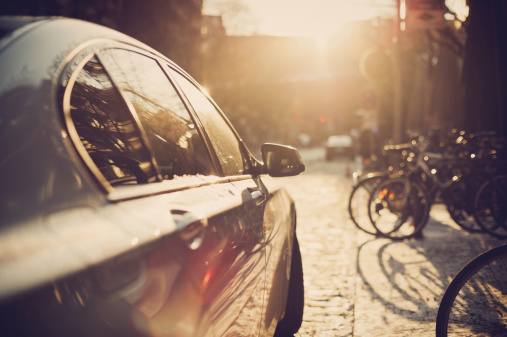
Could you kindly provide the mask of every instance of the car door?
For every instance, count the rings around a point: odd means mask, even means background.
[[[170,69],[171,74],[183,91],[190,104],[204,126],[208,137],[217,155],[219,164],[225,175],[229,176],[234,179],[233,184],[247,196],[252,196],[255,202],[245,203],[245,207],[251,215],[252,218],[261,223],[265,241],[264,245],[266,264],[266,283],[264,295],[266,299],[264,303],[263,317],[261,325],[261,335],[272,335],[285,307],[287,297],[290,268],[290,260],[292,252],[292,244],[295,230],[294,225],[294,204],[285,190],[281,188],[274,180],[266,175],[252,175],[244,168],[249,166],[241,163],[248,162],[248,158],[244,153],[246,149],[215,104],[195,85],[178,72]]]
[[[242,173],[245,169],[246,161],[241,152],[233,152],[230,147],[217,154],[199,123],[187,110],[186,103],[178,95],[161,66],[160,61],[138,52],[124,49],[108,49],[101,51],[98,55],[127,102],[131,104],[137,116],[163,180],[155,185],[163,185],[161,193],[137,200],[129,200],[120,203],[127,213],[142,221],[152,218],[154,222],[167,221],[165,215],[152,217],[151,209],[156,214],[168,212],[180,232],[179,237],[187,247],[177,253],[187,261],[181,268],[184,272],[170,282],[180,288],[160,309],[159,314],[150,314],[149,324],[154,326],[165,325],[172,321],[174,325],[185,326],[197,336],[257,335],[262,314],[263,298],[262,294],[265,284],[265,256],[262,211],[258,211],[254,205],[264,197],[259,191],[239,188],[224,177]],[[224,172],[224,166],[217,165],[217,161],[225,156],[228,162],[227,168],[234,168],[234,172]],[[151,298],[155,299],[158,295],[152,293]],[[173,258],[168,258],[169,263],[174,263]],[[171,191],[171,184],[176,191]],[[169,192],[163,191],[169,187]]]

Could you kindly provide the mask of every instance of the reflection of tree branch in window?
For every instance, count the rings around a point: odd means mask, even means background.
[[[199,174],[208,174],[212,171],[212,167],[207,149],[186,107],[166,74],[155,59],[133,52],[120,49],[108,49],[100,52],[100,57],[114,81],[131,104],[137,114],[145,132],[159,169],[165,179],[171,179],[175,176]]]
[[[102,95],[98,95],[92,90],[82,89],[80,84],[76,84],[74,88],[72,100],[72,117],[76,126],[81,126],[91,133],[86,139],[93,139],[93,144],[97,149],[101,144],[101,147],[105,147],[112,150],[116,149],[122,152],[128,152],[126,145],[128,141],[122,133],[119,124],[113,120],[110,116],[103,112],[108,110],[111,111],[118,110],[113,107],[107,107],[107,102],[105,105]],[[80,106],[75,104],[75,99],[79,97],[81,99]],[[82,95],[80,91],[86,92],[86,96]]]
[[[144,106],[134,106],[140,112],[141,120],[147,133],[149,140],[154,152],[158,154],[157,161],[162,174],[168,179],[172,178],[176,175],[193,174],[197,173],[192,155],[194,152],[193,145],[190,140],[192,134],[187,123],[184,119],[180,118],[166,110],[155,113],[150,115],[151,119],[143,118],[145,111]]]
[[[157,161],[162,174],[167,179],[172,179],[175,175],[196,174],[200,172],[196,165],[193,156],[194,152],[192,137],[197,136],[197,132],[191,129],[192,121],[184,118],[170,109],[147,96],[127,87],[124,91],[136,110],[146,132],[151,145],[155,153],[161,154],[165,153],[165,155],[157,157]]]
[[[146,116],[142,116],[146,119],[150,119],[147,117],[151,117],[161,112],[164,112],[169,114],[174,118],[181,120],[181,122],[186,124],[189,120],[184,118],[175,112],[162,105],[156,101],[143,94],[137,92],[132,89],[123,89],[127,93],[134,96],[128,98],[134,103],[138,101],[134,98],[136,97],[140,98],[143,103],[145,102],[150,104],[153,108],[148,108],[148,104],[143,104],[143,109]]]
[[[90,64],[97,61],[92,59],[81,71],[74,86],[71,97],[71,116],[77,131],[85,148],[96,165],[110,183],[123,183],[135,180],[139,183],[145,183],[155,178],[149,155],[143,143],[136,126],[125,103],[111,83],[100,64]]]
[[[124,155],[112,152],[100,151],[93,151],[88,153],[99,168],[107,169],[116,165],[121,171],[116,170],[113,168],[111,173],[108,169],[105,175],[109,182],[114,185],[116,183],[123,183],[126,181],[132,180],[129,174],[126,179],[122,177],[121,173],[130,172],[135,176],[137,183],[147,183],[148,179],[147,175],[142,168],[144,163],[128,157]],[[115,177],[110,177],[112,172]]]

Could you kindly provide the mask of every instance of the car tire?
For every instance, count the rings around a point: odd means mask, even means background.
[[[290,278],[289,283],[288,296],[286,305],[284,318],[278,322],[274,336],[277,337],[287,337],[292,336],[297,333],[302,324],[304,307],[304,290],[303,273],[302,260],[298,241],[296,236],[294,236],[294,241],[291,262]]]

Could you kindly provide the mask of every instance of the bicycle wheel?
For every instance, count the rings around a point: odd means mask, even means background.
[[[476,220],[487,233],[498,238],[507,238],[507,175],[501,175],[485,182],[478,190],[475,197],[474,208],[474,216]]]
[[[372,192],[370,196],[368,211],[371,222],[380,235],[396,240],[400,240],[412,237],[420,233],[427,222],[431,205],[430,198],[425,189],[418,184],[406,178],[399,177],[385,180],[376,187]]]
[[[387,174],[382,172],[377,173],[370,173],[360,180],[358,182],[351,191],[348,204],[348,211],[351,219],[358,229],[372,235],[376,235],[377,231],[371,222],[368,213],[368,204],[371,192],[378,184],[387,178]]]
[[[456,275],[448,287],[440,303],[436,323],[436,337],[455,336],[507,336],[507,244],[488,251],[473,259]]]
[[[477,190],[482,183],[483,179],[471,179],[468,175],[466,177],[455,182],[442,192],[442,196],[448,212],[453,221],[463,229],[471,233],[478,233],[485,232],[481,225],[475,220],[474,214],[474,198]]]
[[[447,210],[450,216],[456,224],[465,230],[471,233],[481,233],[485,231],[480,224],[476,221],[472,211],[470,211],[466,205],[461,205],[453,203],[446,203]]]

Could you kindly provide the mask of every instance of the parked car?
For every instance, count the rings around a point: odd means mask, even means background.
[[[326,144],[326,152],[325,154],[326,160],[331,160],[338,157],[347,157],[353,159],[355,158],[355,154],[353,141],[351,136],[347,135],[332,135],[327,139]]]
[[[273,177],[292,176],[305,170],[296,148],[269,143],[262,145],[262,162],[253,157],[218,106],[187,73],[165,57],[138,41],[108,28],[73,19],[1,17],[0,22],[0,205],[0,335],[6,336],[267,336],[293,334],[301,325],[303,305],[303,274],[298,242],[295,235],[296,213],[294,201]]]

